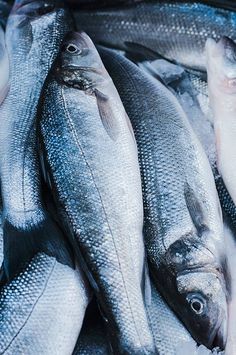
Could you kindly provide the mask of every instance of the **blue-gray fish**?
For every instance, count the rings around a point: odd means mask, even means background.
[[[226,187],[221,175],[218,170],[217,165],[216,142],[213,124],[212,110],[209,104],[209,96],[207,83],[200,73],[194,73],[184,69],[180,66],[174,64],[162,59],[157,59],[159,60],[150,61],[143,60],[136,62],[141,68],[150,74],[156,79],[161,80],[176,96],[181,105],[185,111],[191,125],[203,146],[211,165],[215,180],[217,190],[224,215],[226,216],[228,221],[233,229],[236,230],[236,206]],[[223,99],[219,97],[220,103]]]
[[[93,11],[79,10],[75,13],[78,28],[87,32],[95,42],[115,48],[123,49],[129,52],[141,51],[148,56],[152,52],[173,61],[195,69],[205,70],[205,57],[204,53],[205,41],[209,36],[217,39],[224,35],[231,37],[236,39],[236,12],[206,5],[198,2],[182,1],[157,1],[151,0],[129,5],[124,8],[122,5]]]
[[[137,66],[122,56],[111,50],[102,48],[100,52],[105,65],[115,84],[132,123],[138,147],[143,186],[144,212],[144,233],[146,248],[156,285],[166,300],[183,322],[196,341],[210,348],[217,346],[224,348],[227,336],[227,308],[229,283],[220,206],[212,172],[206,156],[189,123],[185,114],[174,95],[160,83],[140,70]]]
[[[57,224],[53,215],[48,213],[42,200],[41,184],[36,143],[36,133],[35,122],[38,102],[44,81],[60,47],[61,41],[67,31],[71,29],[71,18],[67,10],[60,8],[58,1],[32,1],[16,0],[7,23],[6,32],[6,43],[9,55],[10,67],[10,87],[7,97],[0,109],[1,122],[0,143],[0,168],[1,186],[3,199],[4,259],[1,278],[2,283],[8,281],[37,253],[41,251],[56,257],[58,261],[71,265],[70,249],[64,240],[63,232]]]
[[[65,39],[61,51],[45,87],[40,106],[39,116],[42,141],[46,158],[45,164],[49,177],[49,182],[52,187],[64,221],[71,233],[72,239],[77,241],[79,257],[87,271],[98,298],[105,317],[108,321],[108,326],[115,351],[122,354],[148,354],[154,351],[153,341],[147,320],[142,293],[142,279],[146,278],[144,270],[144,250],[142,229],[143,225],[143,210],[141,181],[136,144],[130,122],[111,79],[105,69],[93,43],[85,33],[71,33]]]
[[[45,254],[41,253],[36,255],[27,267],[20,274],[1,290],[0,297],[0,353],[6,355],[32,355],[36,354],[51,355],[71,355],[81,329],[86,308],[90,299],[90,293],[88,285],[83,274],[79,269],[73,270],[69,267],[57,262],[56,259]]]
[[[236,204],[236,177],[235,173],[236,159],[235,153],[233,147],[235,143],[236,133],[235,125],[236,111],[236,45],[231,39],[224,37],[217,43],[212,39],[208,39],[206,46],[208,83],[210,103],[213,111],[213,120],[216,139],[217,155],[217,162],[218,168],[224,180],[224,182],[235,204]]]

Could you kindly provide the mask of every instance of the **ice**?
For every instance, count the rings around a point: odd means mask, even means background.
[[[146,61],[139,63],[138,62],[139,67],[150,74],[154,77],[160,77],[167,86],[170,82],[172,82],[178,80],[182,75],[184,73],[184,69],[182,67],[169,62],[163,59],[156,59],[158,60],[150,61]]]

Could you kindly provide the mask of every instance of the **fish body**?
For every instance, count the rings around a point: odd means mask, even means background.
[[[63,219],[72,233],[72,238],[77,241],[80,262],[84,264],[99,301],[110,331],[114,349],[121,354],[148,354],[153,352],[153,340],[148,326],[141,287],[144,265],[144,250],[142,230],[143,222],[142,191],[136,144],[131,126],[118,94],[90,38],[85,33],[72,33],[65,40],[42,97],[41,108],[39,121],[43,147],[45,154],[45,163],[56,200],[62,211]]]
[[[217,8],[196,2],[191,2],[165,1],[161,2],[153,1],[145,1],[140,3],[129,5],[124,8],[121,6],[99,9],[93,12],[87,11],[81,11],[75,12],[75,16],[77,23],[77,27],[87,32],[96,43],[131,52],[141,49],[148,57],[150,53],[158,55],[188,67],[201,70],[205,70],[205,57],[204,52],[205,42],[207,38],[212,36],[217,39],[224,35],[235,38],[236,28],[236,12]]]
[[[70,251],[65,242],[63,234],[54,219],[46,209],[42,197],[40,174],[38,160],[38,153],[36,147],[36,127],[35,122],[38,102],[45,79],[59,49],[62,39],[67,31],[71,29],[71,19],[67,10],[60,8],[58,2],[51,1],[46,4],[42,1],[19,1],[15,2],[8,20],[6,30],[6,45],[8,50],[10,65],[10,83],[7,97],[0,109],[1,122],[0,145],[0,165],[1,187],[3,199],[4,259],[1,277],[2,283],[9,282],[17,273],[36,253],[41,252],[54,256],[61,262],[66,264],[70,263]]]
[[[236,133],[235,127],[236,107],[236,92],[235,88],[236,76],[236,59],[235,61],[236,45],[231,39],[224,37],[217,43],[213,40],[208,40],[206,45],[208,82],[210,102],[213,112],[215,136],[216,136],[217,158],[217,165],[226,186],[235,204],[236,204],[236,191],[234,166],[236,162],[234,150],[232,148],[234,145]]]
[[[202,77],[201,73],[193,73],[179,66],[162,59],[151,61],[141,61],[136,63],[143,70],[152,75],[155,79],[160,80],[174,93],[185,112],[194,131],[202,145],[206,153],[212,169],[218,194],[224,215],[234,231],[236,227],[236,206],[226,187],[221,175],[217,167],[217,161],[216,142],[213,121],[213,114],[210,105],[208,88],[206,78]]]
[[[228,273],[226,269],[226,259],[223,234],[223,227],[220,207],[212,173],[208,160],[188,121],[186,116],[174,95],[160,83],[144,73],[136,66],[125,58],[111,50],[101,48],[100,52],[103,61],[117,88],[127,112],[131,120],[138,146],[143,188],[144,210],[144,236],[151,269],[155,279],[155,283],[164,297],[180,318],[197,342],[211,348],[218,345],[224,349],[227,333],[227,294]]]
[[[71,355],[81,328],[86,308],[90,299],[90,290],[82,272],[78,269],[75,271],[68,267],[57,262],[56,259],[45,254],[41,253],[36,255],[26,269],[19,274],[16,278],[1,290],[0,297],[0,311],[1,315],[0,322],[0,353],[6,355],[32,355],[36,354],[49,355]]]

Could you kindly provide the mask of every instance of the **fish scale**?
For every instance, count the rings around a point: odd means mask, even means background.
[[[46,4],[40,0],[28,3],[23,0],[17,0],[14,4],[8,19],[6,30],[6,45],[8,50],[10,66],[10,85],[8,94],[0,109],[2,128],[0,134],[0,160],[1,190],[3,197],[4,223],[4,258],[1,282],[3,284],[12,279],[27,262],[38,252],[44,252],[51,256],[55,256],[60,262],[73,266],[72,252],[66,242],[62,231],[55,221],[53,214],[48,213],[43,200],[41,186],[41,178],[39,169],[36,133],[36,119],[37,107],[43,85],[49,70],[56,56],[65,33],[72,29],[72,21],[69,12],[53,1]]]
[[[90,294],[88,286],[82,273],[78,270],[74,271],[67,266],[59,264],[56,259],[43,254],[37,254],[24,271],[17,276],[10,284],[3,288],[0,294],[0,310],[1,314],[0,323],[0,353],[6,355],[20,354],[29,355],[37,354],[52,355],[70,355],[72,352],[81,328],[85,311],[90,298]]]
[[[136,144],[125,112],[116,90],[103,66],[100,58],[90,39],[84,33],[73,34],[66,39],[51,74],[42,97],[40,116],[40,128],[47,169],[50,175],[56,201],[60,206],[62,218],[73,233],[73,237],[76,241],[80,259],[87,271],[100,303],[104,315],[108,322],[108,329],[111,335],[110,339],[116,352],[131,354],[148,354],[153,352],[153,342],[146,315],[141,287],[144,265],[144,250],[142,230],[143,218],[141,183]],[[84,54],[80,56],[80,51],[71,56],[68,50],[72,46],[83,46]],[[67,65],[72,72],[66,70]]]
[[[124,8],[118,6],[111,8],[97,9],[95,12],[78,10],[74,12],[78,28],[87,32],[96,43],[107,45],[111,47],[129,51],[135,51],[139,49],[145,54],[150,55],[150,50],[168,59],[186,66],[197,69],[205,70],[205,63],[204,48],[206,39],[210,36],[218,40],[223,34],[235,39],[236,25],[236,12],[227,10],[220,9],[196,2],[191,2],[165,1],[161,2],[155,1],[145,1],[140,3],[128,5]]]
[[[228,272],[225,268],[226,255],[225,250],[220,206],[212,172],[206,156],[175,96],[159,82],[140,70],[137,66],[115,51],[99,47],[100,54],[105,65],[115,84],[132,123],[139,150],[139,157],[143,186],[144,212],[144,234],[146,248],[150,263],[153,276],[158,289],[197,341],[209,347],[218,345],[223,348],[226,338],[227,310],[227,299],[228,295],[225,288],[226,282],[223,277],[228,277]],[[205,318],[194,314],[194,310],[191,305],[196,296],[197,301],[203,296],[209,310],[206,316],[210,320],[205,323]],[[201,324],[201,332],[196,324]],[[219,328],[219,320],[223,321]],[[218,337],[219,330],[223,332]],[[217,270],[221,270],[219,275]]]

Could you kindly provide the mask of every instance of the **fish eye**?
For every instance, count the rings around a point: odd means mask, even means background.
[[[203,313],[205,307],[205,303],[203,299],[202,298],[195,295],[194,296],[188,299],[188,301],[192,310],[195,314],[199,315]]]
[[[80,54],[82,51],[74,44],[70,44],[66,47],[66,51],[70,53],[71,54],[76,54],[74,53]]]

